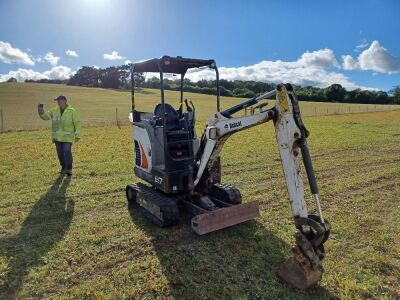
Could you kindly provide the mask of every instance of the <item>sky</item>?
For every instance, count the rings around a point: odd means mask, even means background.
[[[66,79],[82,66],[107,67],[166,55],[210,59],[215,59],[220,70],[220,77],[229,80],[256,80],[275,83],[286,82],[306,86],[325,87],[337,82],[349,90],[357,88],[378,89],[387,91],[396,85],[400,85],[400,1],[393,0],[335,1],[247,1],[121,0],[0,0],[0,82],[14,76],[19,82],[28,79]],[[205,70],[187,74],[191,80],[212,79],[213,73]]]

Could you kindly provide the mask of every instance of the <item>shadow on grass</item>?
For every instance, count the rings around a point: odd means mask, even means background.
[[[278,278],[276,272],[279,266],[288,258],[290,246],[269,231],[260,223],[254,220],[203,236],[197,236],[190,228],[190,216],[183,216],[182,224],[169,228],[158,228],[143,216],[137,206],[130,205],[128,209],[133,223],[146,232],[151,239],[161,265],[162,271],[169,283],[169,290],[163,291],[161,296],[181,299],[236,299],[240,298],[257,299],[283,299],[294,298],[298,299],[321,298],[337,298],[324,288],[318,285],[306,291],[300,291]],[[153,294],[149,297],[157,297],[161,295]]]
[[[59,175],[50,188],[35,204],[27,217],[24,221],[18,234],[14,236],[4,238],[0,240],[0,246],[1,254],[9,258],[8,268],[0,288],[0,299],[11,299],[16,298],[18,292],[22,286],[24,278],[28,273],[30,269],[38,266],[43,263],[42,259],[63,237],[67,230],[72,220],[74,208],[74,201],[66,199],[65,194],[71,178]]]

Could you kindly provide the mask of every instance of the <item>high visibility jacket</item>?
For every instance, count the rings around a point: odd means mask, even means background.
[[[52,141],[67,142],[73,142],[75,138],[81,138],[82,133],[80,120],[77,112],[71,105],[67,104],[64,111],[61,116],[61,111],[58,106],[54,107],[49,110],[45,112],[39,113],[40,118],[44,120],[52,120]]]

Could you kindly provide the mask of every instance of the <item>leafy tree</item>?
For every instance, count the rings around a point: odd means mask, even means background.
[[[246,88],[237,88],[233,90],[233,95],[239,97],[250,98],[254,96],[255,94],[254,92]]]
[[[84,66],[78,70],[70,79],[68,82],[68,85],[74,85],[92,87],[97,87],[99,86],[99,82],[100,70],[96,68],[92,67]]]
[[[359,103],[363,103],[368,104],[373,103],[374,97],[373,92],[366,90],[358,90],[358,91],[355,96],[355,102]]]
[[[233,90],[235,88],[234,83],[234,82],[222,79],[219,81],[219,85],[220,87],[225,89],[226,90]]]
[[[6,81],[9,82],[13,83],[17,82],[16,78],[12,77],[11,77]]]
[[[207,87],[208,85],[208,81],[203,79],[204,80],[201,80],[197,82],[197,86],[201,87],[199,88]]]
[[[385,91],[372,91],[357,89],[351,91],[347,91],[339,84],[333,84],[326,88],[320,88],[309,86],[304,87],[293,85],[296,93],[301,101],[324,101],[354,103],[374,103],[378,104],[393,103],[400,104],[400,86],[396,86],[389,92],[390,96]],[[130,65],[123,65],[121,66],[111,67],[104,69],[96,69],[92,67],[83,67],[73,76],[68,80],[68,84],[92,87],[98,87],[120,89],[131,89]],[[250,98],[256,95],[275,88],[277,84],[254,81],[233,80],[235,81],[220,79],[220,96],[228,96]],[[212,95],[216,95],[216,80],[201,80],[197,82],[192,82],[189,78],[184,78],[184,91]],[[142,87],[159,89],[160,85],[160,79],[155,76],[146,80],[142,73],[134,73],[136,87]],[[168,90],[180,91],[180,78],[173,79],[164,79],[164,88]],[[38,82],[63,83],[64,81],[53,81],[43,79],[38,81],[25,81],[28,82]]]
[[[152,88],[159,88],[160,86],[160,79],[158,77],[154,76],[153,77],[147,80],[143,83],[143,87]]]
[[[392,95],[393,99],[393,103],[398,104],[400,104],[400,85],[396,86],[388,92]]]
[[[379,91],[375,92],[375,99],[374,103],[378,104],[382,104],[389,103],[389,97],[387,93],[383,91]]]
[[[334,102],[343,102],[346,91],[340,84],[332,84],[332,85],[326,88],[325,91],[325,96],[326,100]]]
[[[58,84],[67,84],[68,82],[68,80],[54,79],[41,79],[37,80],[27,79],[24,81],[27,83],[41,83]]]
[[[228,89],[224,86],[220,86],[220,96],[233,96],[233,95],[232,91]]]
[[[110,68],[102,69],[101,68],[99,78],[100,84],[100,86],[104,88],[110,88],[117,89],[122,87],[124,83],[120,81],[121,77],[119,69],[115,67],[108,67]]]

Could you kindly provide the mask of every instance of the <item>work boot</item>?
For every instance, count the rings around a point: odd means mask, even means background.
[[[68,169],[64,170],[64,174],[66,174],[68,176],[72,176],[72,170],[66,170]]]

